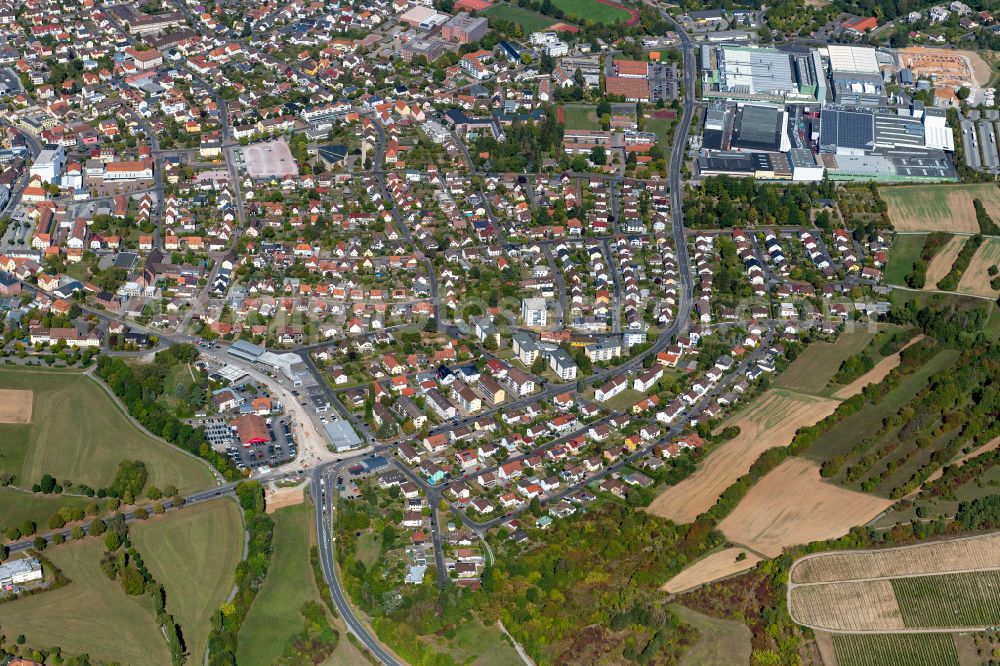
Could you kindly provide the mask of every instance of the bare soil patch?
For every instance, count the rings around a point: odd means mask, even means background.
[[[918,335],[912,339],[898,352],[882,359],[869,371],[854,381],[835,392],[833,396],[844,401],[859,393],[869,384],[881,382],[892,370],[899,366],[901,361],[900,354],[902,350],[922,339],[924,335]]]
[[[17,389],[0,389],[0,423],[9,424],[24,424],[31,422],[33,398],[33,391]]]
[[[863,524],[894,503],[890,500],[849,490],[827,483],[821,479],[818,465],[806,459],[794,457],[784,462],[755,484],[733,512],[719,524],[719,530],[732,542],[741,544],[770,557],[776,557],[788,546],[835,538],[847,533],[851,527]]]
[[[265,497],[266,511],[269,515],[282,508],[300,504],[304,501],[304,489],[305,483],[292,487],[279,487],[269,490]]]
[[[697,471],[680,483],[669,488],[654,500],[648,509],[654,514],[681,523],[691,522],[713,505],[724,490],[747,471],[762,453],[769,448],[788,445],[798,428],[818,422],[834,411],[840,401],[771,388],[746,408],[726,421],[725,425],[737,425],[741,434],[710,452]]]
[[[904,629],[904,623],[891,581],[885,580],[866,581],[857,582],[845,582],[792,587],[789,596],[789,612],[795,622],[808,626],[837,631],[864,631]]]
[[[762,559],[746,549],[734,547],[725,549],[711,554],[688,566],[664,584],[661,589],[669,593],[677,593],[689,590],[699,586],[752,568]],[[737,558],[742,552],[747,556],[739,562]]]

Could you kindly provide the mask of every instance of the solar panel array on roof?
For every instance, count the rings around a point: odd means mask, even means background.
[[[820,124],[820,149],[829,152],[842,148],[858,150],[872,149],[874,143],[874,126],[873,115],[869,113],[828,109],[824,109],[821,113]]]

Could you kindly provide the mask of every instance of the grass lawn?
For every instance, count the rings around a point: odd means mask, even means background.
[[[777,379],[775,386],[808,393],[820,393],[827,385],[830,379],[837,371],[844,360],[861,351],[875,336],[875,332],[858,326],[854,331],[843,331],[834,343],[818,342],[811,345],[792,362]]]
[[[373,532],[369,530],[364,532],[357,540],[357,557],[368,569],[372,566],[378,558],[380,551],[379,537]]]
[[[487,17],[495,17],[510,21],[520,25],[525,34],[542,30],[557,22],[552,18],[531,10],[507,3],[499,3],[479,13]]]
[[[144,561],[158,582],[163,584],[167,597],[167,609],[181,627],[191,663],[201,662],[204,657],[212,616],[226,600],[232,588],[234,571],[243,554],[244,529],[241,515],[235,502],[227,498],[195,505],[143,522],[134,523],[130,535]]]
[[[630,388],[627,388],[613,398],[602,404],[608,408],[623,411],[629,411],[631,407],[646,397],[646,394]]]
[[[162,441],[149,437],[132,424],[100,385],[84,374],[68,372],[60,373],[2,367],[0,371],[0,386],[33,391],[33,412],[29,443],[17,481],[18,486],[28,487],[47,473],[60,480],[68,480],[98,488],[109,485],[112,481],[119,462],[126,458],[145,461],[149,474],[149,484],[162,488],[171,483],[185,493],[213,485],[213,477],[206,463],[175,450]]]
[[[699,632],[699,638],[684,655],[680,662],[680,666],[698,666],[704,664],[714,664],[720,666],[738,666],[749,663],[751,648],[751,633],[747,626],[738,622],[711,617],[678,604],[673,604],[668,607],[685,623],[694,626]]]
[[[888,284],[905,285],[905,276],[913,269],[913,263],[920,257],[926,237],[926,234],[900,235],[895,238],[890,251],[884,280]]]
[[[498,626],[487,626],[476,619],[462,624],[451,641],[433,636],[427,639],[437,651],[449,654],[459,663],[477,666],[505,666],[522,663],[513,647],[505,640]]]
[[[114,661],[123,664],[170,664],[170,656],[166,642],[157,626],[149,596],[131,597],[124,593],[119,582],[110,580],[100,569],[99,561],[104,549],[102,539],[93,538],[49,548],[45,554],[72,582],[63,587],[0,605],[0,630],[11,640],[23,632],[29,646],[41,648],[61,647],[64,655],[89,654],[92,661]]]
[[[171,368],[165,381],[165,390],[162,398],[172,407],[176,407],[179,401],[177,395],[179,389],[185,391],[191,386],[192,382],[191,370],[188,364],[177,364]]]
[[[838,455],[845,455],[855,444],[877,432],[881,428],[882,419],[894,413],[902,406],[912,400],[926,384],[931,375],[954,364],[960,353],[955,350],[943,350],[932,358],[917,371],[908,376],[877,405],[867,404],[858,412],[835,426],[820,438],[804,456],[819,463]]]
[[[596,114],[596,106],[592,105],[565,105],[563,108],[566,129],[589,130],[601,130],[600,122]]]
[[[594,0],[553,0],[552,4],[563,11],[569,18],[586,19],[598,23],[610,24],[628,21],[631,16],[624,10],[599,3]]]
[[[309,557],[310,546],[315,543],[313,507],[308,502],[280,509],[271,515],[275,522],[272,562],[267,579],[256,597],[240,632],[237,659],[241,666],[270,665],[279,657],[287,641],[304,627],[299,609],[304,602],[312,600],[322,603],[315,585]],[[340,642],[347,642],[342,632]]]
[[[0,527],[21,526],[25,520],[31,520],[40,526],[41,531],[47,531],[47,525],[49,517],[63,507],[78,508],[85,507],[94,500],[83,497],[60,495],[38,495],[7,487],[0,487]]]
[[[646,131],[655,132],[658,138],[658,144],[665,155],[669,155],[670,151],[670,129],[676,121],[675,119],[653,119],[651,118],[646,120]]]

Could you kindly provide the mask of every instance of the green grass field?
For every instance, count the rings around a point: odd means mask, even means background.
[[[861,351],[875,336],[875,332],[861,327],[851,331],[844,330],[834,343],[820,342],[812,344],[791,363],[777,379],[774,386],[809,393],[821,393],[845,359]]]
[[[569,17],[589,20],[596,23],[610,24],[628,21],[631,16],[624,10],[599,3],[594,0],[553,0],[552,4],[563,11]]]
[[[565,125],[567,129],[588,130],[597,130],[601,129],[600,121],[596,115],[596,106],[590,105],[565,105],[563,109]]]
[[[8,487],[0,487],[0,529],[13,526],[20,527],[25,520],[33,520],[42,532],[47,530],[47,522],[50,516],[63,507],[76,508],[84,508],[94,500],[83,497],[63,495],[38,495]]]
[[[0,424],[0,463],[0,469],[13,475],[16,484],[22,472],[25,457],[29,448],[31,428],[31,424]]]
[[[487,17],[495,17],[510,21],[520,25],[525,34],[542,30],[557,22],[552,18],[526,8],[522,8],[514,4],[499,3],[479,13]]]
[[[867,404],[858,412],[836,425],[826,433],[810,448],[805,457],[821,463],[836,455],[844,455],[858,442],[873,435],[881,427],[882,419],[894,413],[903,405],[910,401],[926,384],[931,375],[953,364],[958,359],[959,353],[955,350],[942,350],[915,372],[905,378],[877,405]]]
[[[957,666],[959,662],[954,642],[950,634],[888,634],[866,635],[834,634],[832,638],[838,666]]]
[[[905,626],[920,628],[993,626],[1000,624],[1000,571],[984,571],[966,573],[900,578],[891,581]]]
[[[29,646],[41,648],[61,647],[64,655],[89,654],[91,661],[110,661],[135,665],[170,664],[170,656],[166,642],[157,626],[149,596],[130,597],[123,592],[119,582],[110,580],[100,569],[99,561],[104,549],[103,540],[94,538],[50,548],[44,553],[72,582],[63,587],[0,605],[0,631],[10,640],[23,633]]]
[[[2,367],[0,371],[0,384],[6,388],[30,390],[34,392],[32,422],[27,450],[16,484],[27,488],[47,473],[62,481],[68,480],[98,488],[111,484],[119,461],[126,459],[143,460],[147,466],[150,484],[161,488],[172,483],[184,493],[212,486],[213,477],[206,464],[146,435],[130,422],[112,399],[96,381],[81,373],[60,373]]]
[[[920,256],[927,234],[915,234],[913,235],[898,235],[893,242],[889,255],[884,278],[884,283],[905,286],[905,277],[913,269],[913,264]]]
[[[740,622],[715,618],[693,610],[679,604],[672,604],[668,608],[677,615],[681,621],[698,629],[698,639],[683,656],[679,666],[698,666],[709,664],[720,666],[743,666],[750,661],[752,636],[748,627]]]
[[[515,650],[505,639],[497,626],[487,626],[476,619],[461,624],[451,641],[432,636],[427,639],[439,652],[451,655],[458,663],[479,666],[505,666],[522,663]]]
[[[240,665],[270,665],[280,655],[288,639],[302,629],[302,619],[299,613],[300,606],[306,601],[320,599],[313,580],[309,556],[310,546],[315,542],[313,523],[314,515],[311,505],[303,503],[277,510],[272,516],[275,521],[272,562],[267,579],[256,597],[240,632],[237,660]]]
[[[239,509],[234,501],[223,499],[199,504],[146,521],[134,523],[130,532],[133,541],[156,580],[164,585],[167,597],[167,608],[181,628],[189,655],[189,663],[200,663],[204,657],[212,616],[226,600],[232,588],[234,571],[243,554],[244,528]]]

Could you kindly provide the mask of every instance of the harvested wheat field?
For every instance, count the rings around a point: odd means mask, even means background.
[[[932,258],[926,270],[926,278],[924,290],[935,290],[937,282],[950,272],[952,266],[959,253],[969,238],[962,236],[953,236],[948,241]]]
[[[982,535],[887,549],[841,552],[820,553],[805,556],[794,563],[790,571],[790,579],[794,584],[832,582],[868,578],[880,578],[932,574],[980,569],[1000,568],[1000,532]]]
[[[899,366],[901,361],[900,352],[897,352],[880,360],[872,369],[852,382],[839,389],[834,393],[834,397],[843,400],[850,398],[859,393],[869,384],[881,382],[892,370]],[[918,335],[906,343],[900,351],[906,348],[922,339],[924,335]]]
[[[844,582],[815,585],[793,586],[789,592],[789,614],[796,623],[815,628],[837,631],[870,631],[904,629],[905,625],[891,580],[867,580],[858,582]]]
[[[648,510],[654,514],[681,523],[691,522],[714,505],[722,492],[737,479],[748,472],[750,467],[766,449],[789,445],[798,428],[815,424],[834,411],[840,401],[779,389],[770,389],[725,422],[722,426],[737,425],[740,429],[739,435],[710,452],[697,471],[677,485],[670,487],[653,501]]]
[[[746,546],[769,557],[776,557],[788,546],[839,537],[847,533],[851,527],[862,525],[894,503],[882,498],[845,489],[821,480],[818,465],[806,459],[794,457],[788,459],[757,482],[738,505],[719,525],[719,530],[729,541]]]
[[[660,589],[669,593],[676,593],[686,591],[707,583],[753,568],[762,558],[742,548],[728,548],[713,553],[695,562],[684,569],[664,584]],[[741,553],[745,554],[745,560],[736,560]]]
[[[988,271],[991,266],[1000,265],[1000,238],[991,237],[985,239],[981,246],[976,251],[967,269],[960,280],[957,288],[959,292],[994,298],[1000,295],[1000,291],[993,289],[990,284],[991,278]]]
[[[22,424],[31,422],[32,411],[33,391],[16,389],[0,389],[0,423],[13,424]]]
[[[268,490],[265,496],[266,513],[271,514],[280,509],[286,507],[301,504],[304,500],[304,484],[300,484],[292,487],[278,487]]]
[[[980,198],[986,210],[994,219],[1000,218],[1000,198],[996,184],[985,183],[981,184],[954,184],[888,186],[879,188],[879,195],[885,200],[891,224],[898,232],[924,232],[939,231],[974,234],[980,232],[973,204],[975,198]]]

